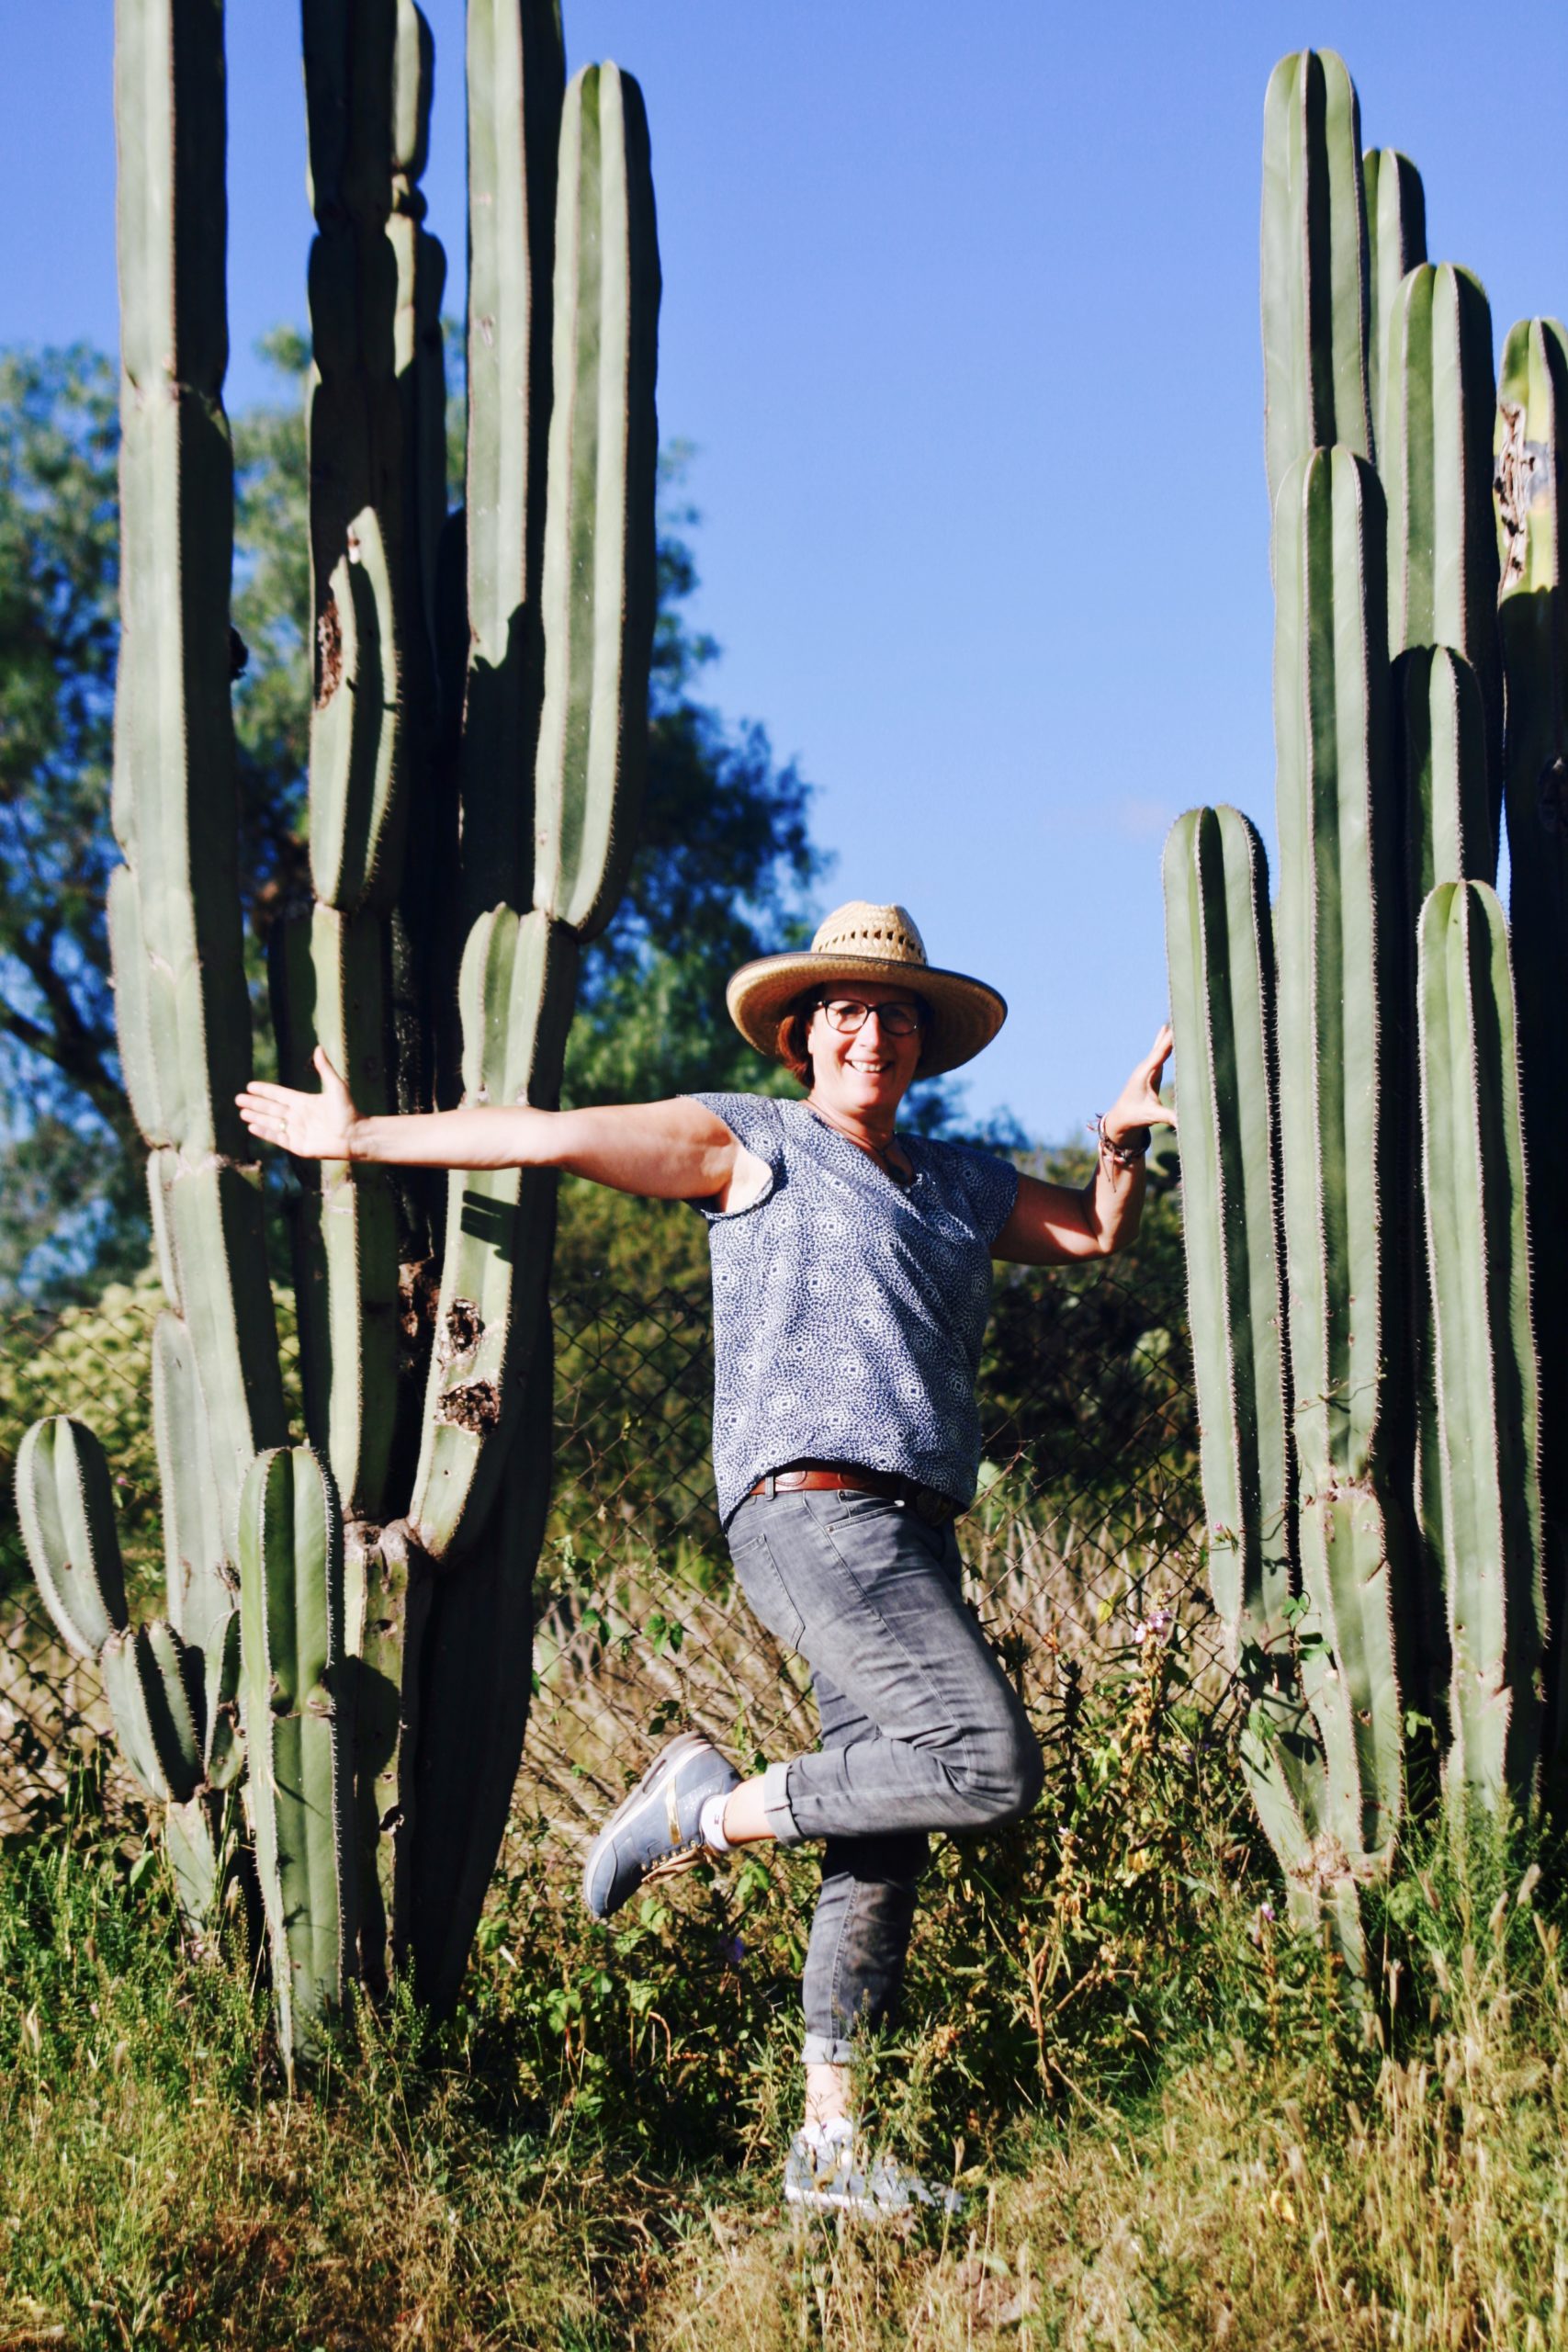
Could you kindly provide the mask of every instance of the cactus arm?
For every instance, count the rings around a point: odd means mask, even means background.
[[[1489,879],[1493,863],[1485,710],[1475,672],[1462,655],[1446,644],[1423,645],[1401,655],[1393,669],[1396,725],[1404,797],[1407,904],[1418,910],[1438,882]]]
[[[226,1791],[238,1785],[244,1770],[244,1750],[239,1723],[242,1621],[237,1604],[222,1625],[215,1629],[204,1657],[204,1780],[212,1790]]]
[[[118,1745],[129,1765],[151,1796],[167,1803],[186,1804],[204,1782],[204,1709],[199,1667],[171,1625],[159,1621],[111,1634],[101,1654],[100,1665]]]
[[[412,1797],[417,1836],[406,1846],[399,1905],[404,1942],[423,1996],[438,2016],[453,2009],[505,1826],[522,1755],[532,1692],[533,1580],[549,1504],[553,1409],[553,1338],[547,1307],[540,1314],[502,1493],[486,1528],[484,1541],[457,1574],[427,1578],[429,1620],[424,1634],[422,1715]]]
[[[566,74],[558,11],[549,0],[473,0],[468,17],[469,288],[467,566],[469,639],[461,754],[464,934],[483,910],[500,901],[521,907],[531,896],[533,797],[544,658],[539,601],[546,507],[546,460],[551,398],[552,276],[555,236],[557,155]]]
[[[94,1658],[112,1634],[124,1630],[128,1622],[123,1568],[107,1464],[99,1442],[86,1425],[62,1416],[51,1417],[28,1428],[18,1452],[16,1476],[16,1503],[29,1564],[51,1616],[69,1647],[80,1657]]]
[[[1436,1330],[1438,1416],[1448,1546],[1453,1749],[1448,1773],[1450,1797],[1497,1810],[1506,1798],[1527,1809],[1539,1769],[1544,1610],[1538,1467],[1539,1404],[1531,1324],[1522,1133],[1506,937],[1501,907],[1484,883],[1442,883],[1421,913],[1419,999],[1425,1189]]]
[[[434,486],[422,482],[420,458],[430,451],[419,422],[421,335],[439,304],[440,250],[419,227],[425,205],[415,186],[425,154],[432,70],[428,27],[411,0],[374,8],[345,8],[340,0],[305,0],[303,16],[310,191],[319,227],[309,266],[314,372],[310,400],[315,681],[310,753],[311,874],[319,900],[347,913],[368,904],[385,912],[398,896],[412,774],[427,752],[434,715],[427,587],[421,567],[439,523],[426,509],[435,498],[445,512],[445,463]]]
[[[1369,397],[1375,438],[1375,457],[1381,469],[1387,442],[1385,363],[1391,317],[1404,277],[1427,259],[1425,195],[1419,173],[1408,158],[1393,149],[1369,150],[1362,160],[1370,251],[1371,319],[1368,349]]]
[[[209,1657],[234,1609],[237,1589],[224,1544],[222,1504],[213,1464],[206,1410],[190,1332],[179,1317],[164,1312],[154,1325],[152,1346],[152,1409],[164,1518],[168,1620],[193,1648]]]
[[[1332,52],[1305,51],[1281,60],[1270,79],[1265,102],[1262,234],[1262,297],[1268,477],[1271,504],[1291,468],[1317,447],[1339,443],[1367,458],[1372,447],[1366,358],[1370,322],[1370,260],[1358,98],[1342,61]]]
[[[327,1161],[307,1182],[290,1209],[307,1433],[326,1456],[349,1517],[379,1519],[389,1506],[400,1365],[400,1239],[394,1180],[374,1168]],[[392,1050],[387,993],[387,924],[368,910],[348,917],[320,904],[310,913],[276,924],[269,945],[269,975],[282,1073],[287,1083],[313,1088],[312,1051],[321,1046],[367,1116],[391,1109],[389,1079]]]
[[[345,1999],[356,1939],[351,1803],[352,1733],[344,1663],[343,1554],[340,1512],[324,1466],[308,1448],[285,1448],[258,1456],[245,1480],[241,1510],[242,1717],[248,1757],[256,1861],[272,1952],[278,2039],[291,2079],[297,2060],[314,2054],[321,2021]]]
[[[1327,1649],[1308,1696],[1351,1726],[1359,1787],[1352,1787],[1342,1737],[1322,1718],[1337,1834],[1348,1855],[1386,1852],[1403,1807],[1403,1723],[1393,1642],[1393,1597],[1408,1575],[1405,1501],[1385,1461],[1389,1403],[1401,1393],[1402,1279],[1397,1207],[1403,1073],[1388,1015],[1405,988],[1397,834],[1391,821],[1383,503],[1375,473],[1348,448],[1318,451],[1283,484],[1276,511],[1276,714],[1281,884],[1277,919],[1280,1118],[1303,1587],[1317,1612]]]
[[[1264,853],[1254,829],[1234,809],[1201,809],[1178,820],[1164,854],[1167,933],[1181,1121],[1184,1230],[1211,1581],[1234,1668],[1252,1701],[1240,1754],[1250,1793],[1296,1903],[1310,1899],[1314,1839],[1325,1815],[1325,1765],[1301,1690],[1292,1637],[1292,1475],[1272,1057],[1272,960]]]
[[[1418,647],[1400,655],[1393,666],[1398,772],[1403,778],[1406,906],[1419,910],[1437,883],[1486,876],[1493,871],[1494,838],[1488,776],[1486,718],[1474,672],[1461,655],[1441,645]],[[1443,1521],[1443,1487],[1427,1251],[1424,1228],[1416,1227],[1409,1254],[1416,1458],[1415,1501],[1427,1587],[1433,1599],[1446,1589],[1448,1548]],[[1450,1674],[1434,1642],[1423,1706],[1434,1719],[1443,1713]],[[1417,1082],[1412,1096],[1413,1127],[1424,1117],[1425,1092]],[[1422,1146],[1416,1132],[1414,1153],[1418,1166]],[[1416,941],[1411,933],[1412,985]]]
[[[435,1582],[433,1567],[400,1521],[378,1531],[356,1531],[351,1535],[345,1568],[349,1595],[349,1643],[355,1658],[355,1803],[359,1839],[361,1973],[373,1996],[384,1991],[398,1953],[406,1950],[408,1878],[416,1825],[412,1764],[423,1718],[422,1697],[426,1636]]]
[[[646,118],[637,84],[609,64],[581,70],[570,85],[562,118],[554,306],[554,375],[542,596],[545,639],[545,684],[536,774],[534,903],[590,939],[608,922],[623,888],[635,842],[646,749],[646,694],[656,598],[654,512],[658,430],[654,404],[660,281]]]
[[[491,1509],[515,1425],[525,1369],[545,1296],[554,1234],[555,1177],[548,1170],[455,1172],[450,1182],[446,1248],[427,1391],[424,1430],[408,1521],[420,1546],[439,1561],[457,1544],[466,1526],[478,1530]],[[537,911],[520,918],[502,907],[476,925],[464,957],[460,987],[468,1101],[556,1102],[575,994],[579,953],[576,933]]]
[[[1555,320],[1517,323],[1506,340],[1499,379],[1495,479],[1502,580],[1498,615],[1505,679],[1504,789],[1510,865],[1509,917],[1521,1077],[1542,1439],[1541,1486],[1551,1590],[1568,1590],[1568,1095],[1562,1040],[1563,1008],[1568,1002],[1568,605],[1563,568],[1562,482],[1568,477],[1568,335]],[[1568,1647],[1561,1609],[1553,1611],[1551,1722],[1547,1735],[1548,1777],[1560,1781],[1568,1764]]]
[[[1475,673],[1486,715],[1485,745],[1489,771],[1495,771],[1500,743],[1501,712],[1495,617],[1499,567],[1492,504],[1492,433],[1495,401],[1490,309],[1483,289],[1470,273],[1453,266],[1421,265],[1408,275],[1400,288],[1390,322],[1380,475],[1388,499],[1390,653],[1422,644],[1446,644],[1466,659]]]
[[[211,1453],[223,1499],[225,1555],[235,1561],[235,1518],[240,1481],[261,1440],[287,1428],[259,1186],[248,1172],[210,1159],[195,1164],[182,1153],[161,1155],[170,1177],[164,1197],[178,1286],[207,1410]]]

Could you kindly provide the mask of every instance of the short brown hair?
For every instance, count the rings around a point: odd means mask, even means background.
[[[807,1045],[807,1035],[819,999],[819,989],[813,988],[794,1000],[778,1023],[776,1036],[776,1052],[797,1081],[809,1089],[814,1080],[813,1065]]]

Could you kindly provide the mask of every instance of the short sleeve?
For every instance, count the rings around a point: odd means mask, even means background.
[[[958,1157],[975,1229],[988,1249],[992,1247],[1016,1205],[1020,1183],[1019,1170],[1010,1162],[970,1148],[958,1148]]]
[[[770,1182],[742,1211],[723,1212],[703,1200],[693,1204],[710,1224],[725,1222],[729,1215],[748,1215],[770,1199],[784,1178],[784,1128],[781,1103],[773,1098],[739,1093],[701,1092],[688,1096],[716,1115],[749,1152],[768,1168]]]

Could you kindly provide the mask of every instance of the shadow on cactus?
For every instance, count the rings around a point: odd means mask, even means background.
[[[1387,1876],[1410,1818],[1440,1800],[1453,1815],[1525,1816],[1562,1792],[1568,1474],[1568,1094],[1560,1010],[1568,994],[1568,832],[1541,778],[1561,773],[1567,647],[1559,573],[1563,331],[1540,321],[1512,331],[1496,391],[1487,298],[1469,273],[1426,260],[1424,193],[1413,165],[1390,151],[1361,155],[1358,98],[1340,59],[1305,51],[1277,68],[1266,99],[1262,252],[1268,476],[1272,499],[1279,895],[1270,910],[1262,843],[1235,809],[1190,811],[1173,829],[1164,860],[1190,1306],[1213,1589],[1251,1707],[1243,1766],[1301,1924],[1331,1915],[1348,1958],[1364,1968],[1361,1889]],[[1511,938],[1493,888],[1506,804],[1512,878]]]
[[[229,623],[234,483],[221,390],[227,355],[224,52],[221,13],[203,0],[118,0],[116,52],[121,318],[122,642],[117,692],[110,930],[121,1066],[144,1143],[164,1312],[154,1340],[153,1409],[168,1569],[167,1619],[129,1626],[105,1458],[88,1430],[59,1417],[29,1432],[17,1476],[28,1557],[64,1638],[100,1661],[126,1759],[164,1808],[167,1846],[191,1917],[208,1916],[247,1828],[268,1932],[278,2037],[290,2073],[355,1979],[379,1990],[398,1970],[438,2009],[454,2001],[504,1823],[530,1697],[531,1585],[549,1488],[551,1179],[513,1170],[431,1187],[410,1172],[326,1165],[291,1210],[306,1442],[290,1442],[257,1178],[233,1102],[251,1073],[238,875]],[[582,944],[610,920],[636,837],[655,598],[657,247],[647,127],[637,85],[608,63],[568,76],[554,0],[473,0],[468,11],[469,221],[468,515],[446,514],[442,250],[422,225],[434,45],[413,0],[304,0],[304,60],[311,200],[310,542],[315,649],[310,769],[312,899],[275,927],[270,979],[282,1074],[298,1080],[322,1046],[368,1110],[435,1108],[468,1097],[555,1103]]]

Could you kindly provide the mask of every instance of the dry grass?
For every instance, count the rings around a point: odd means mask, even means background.
[[[853,2352],[958,2352],[980,2342],[1156,2352],[1211,2345],[1368,2352],[1385,2346],[1553,2352],[1568,2343],[1568,2178],[1563,2165],[1568,2017],[1555,1928],[1539,1921],[1540,1956],[1522,2000],[1499,1936],[1470,1942],[1440,2000],[1442,2019],[1416,2056],[1382,2058],[1358,2101],[1334,2060],[1255,2063],[1243,2046],[1183,2068],[1145,2113],[1120,2121],[1077,2123],[1037,2139],[1015,2174],[979,2192],[972,2225],[919,2250],[885,2229],[786,2226],[715,2207],[682,2250],[637,2340],[691,2352],[780,2352],[809,2342]]]
[[[1381,1940],[1391,1999],[1359,2007],[1325,1953],[1277,1932],[1226,1817],[1208,1838],[1191,1823],[1161,1875],[1203,1882],[1185,1910],[1153,1909],[1110,1830],[1161,1750],[1135,1745],[1147,1674],[1092,1751],[1126,1748],[1129,1778],[1076,1813],[1101,1907],[1088,1949],[1112,1952],[1100,1975],[1079,1952],[1054,2040],[1037,2044],[1029,2023],[1031,1939],[1066,1932],[1066,1895],[1027,1849],[951,1856],[934,1888],[915,1964],[915,2008],[933,2020],[869,2065],[865,2098],[898,2151],[965,2182],[966,2217],[902,2230],[792,2221],[776,2205],[779,2149],[795,2085],[786,1992],[804,1885],[781,1873],[750,1897],[747,1972],[712,1956],[734,1887],[693,1885],[611,1937],[584,1927],[525,1832],[498,1890],[464,2016],[436,2038],[406,2007],[361,2026],[359,2045],[312,2098],[287,2101],[268,2063],[260,2006],[237,1969],[182,1953],[155,1879],[129,1891],[122,1865],[83,1828],[0,1863],[0,2346],[447,2347],[876,2352],[1018,2345],[1189,2352],[1189,2347],[1568,2347],[1568,1988],[1558,1925],[1568,1905],[1500,1849],[1438,1853],[1392,1897]]]

